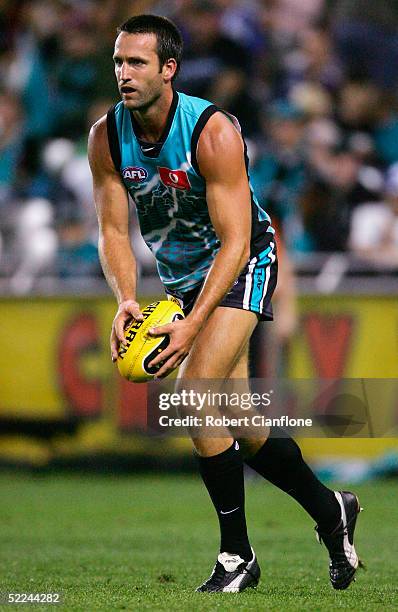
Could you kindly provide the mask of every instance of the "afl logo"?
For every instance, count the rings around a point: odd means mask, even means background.
[[[146,169],[141,167],[132,167],[128,166],[122,170],[122,175],[125,180],[130,182],[141,183],[145,181],[148,177],[148,173]]]

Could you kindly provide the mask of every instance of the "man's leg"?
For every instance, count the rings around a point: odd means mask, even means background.
[[[265,431],[265,437],[242,439],[246,463],[260,475],[295,499],[317,523],[317,530],[327,546],[331,560],[330,569],[330,577],[333,587],[337,589],[346,589],[353,579],[359,562],[353,543],[353,538],[357,514],[360,508],[357,498],[353,494],[345,492],[334,492],[322,484],[303,459],[300,448],[294,440],[283,431],[273,427],[273,436],[268,438],[269,432]],[[231,378],[242,379],[247,376],[248,363],[243,354],[231,373]],[[350,539],[345,541],[347,532]]]
[[[222,381],[229,379],[231,374],[244,355],[247,364],[248,357],[247,353],[248,342],[257,323],[257,317],[254,313],[239,309],[224,307],[218,307],[209,318],[203,329],[198,336],[190,353],[180,368],[178,375],[179,381],[210,379],[216,379]],[[219,454],[231,446],[233,439],[227,432],[221,438],[204,437],[194,438],[193,442],[199,455],[205,457]]]
[[[331,532],[339,523],[341,516],[340,506],[333,491],[322,484],[303,459],[299,446],[287,433],[276,427],[271,432],[272,436],[263,443],[251,440],[250,446],[254,453],[245,462],[262,476],[295,499],[308,513],[318,525],[321,531]]]
[[[270,429],[264,431],[264,437],[246,439],[242,441],[245,453],[248,457],[245,461],[253,469],[276,486],[294,498],[310,515],[318,525],[321,531],[332,531],[340,521],[340,507],[333,491],[323,485],[304,461],[300,449],[295,441],[284,431],[273,428],[273,436],[268,438]],[[248,363],[246,356],[242,355],[229,377],[237,379],[243,379],[247,377]]]
[[[244,502],[244,488],[243,463],[239,447],[227,429],[221,437],[194,437],[193,441],[197,453],[200,473],[214,505],[218,516],[221,534],[220,553],[212,576],[198,589],[204,591],[238,591],[257,584],[260,573],[257,563],[250,546],[247,533]],[[191,352],[179,373],[179,385],[202,379],[217,379],[221,381],[227,379],[242,354],[257,323],[257,316],[251,312],[227,307],[218,307],[212,314],[197,338]]]

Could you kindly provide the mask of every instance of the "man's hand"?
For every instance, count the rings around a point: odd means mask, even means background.
[[[119,304],[118,310],[113,321],[110,341],[112,362],[116,362],[118,355],[118,348],[120,343],[125,343],[124,328],[125,330],[126,323],[132,319],[139,321],[143,321],[143,315],[137,302],[133,300],[125,300]]]
[[[179,366],[188,354],[197,335],[200,330],[200,326],[188,318],[176,321],[172,323],[149,329],[149,333],[152,337],[161,336],[168,334],[170,337],[170,342],[167,348],[162,351],[149,365],[151,367],[160,363],[164,362],[162,366],[156,375],[156,378],[163,378],[172,372],[175,368]]]

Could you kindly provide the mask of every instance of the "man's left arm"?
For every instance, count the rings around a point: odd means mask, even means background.
[[[170,334],[170,344],[150,365],[165,361],[158,373],[158,377],[166,376],[170,371],[179,365],[187,355],[197,335],[212,312],[222,300],[246,264],[250,254],[251,217],[250,192],[245,165],[243,141],[237,130],[226,116],[217,112],[211,117],[203,130],[198,142],[197,157],[199,168],[206,182],[206,198],[211,220],[221,245],[206,279],[205,283],[192,311],[185,320],[156,328],[154,335]]]

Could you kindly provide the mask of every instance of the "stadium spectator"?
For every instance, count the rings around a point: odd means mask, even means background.
[[[338,0],[330,12],[336,45],[342,61],[351,77],[355,79],[368,79],[383,89],[395,89],[398,83],[398,7],[395,0],[379,0],[373,3],[366,0]]]
[[[17,257],[16,266],[10,280],[10,287],[14,293],[21,295],[28,294],[33,288],[36,278],[44,273],[49,272],[56,256],[58,244],[57,237],[53,227],[53,210],[50,202],[43,198],[32,198],[21,205],[16,218],[16,224],[15,241]]]
[[[255,144],[258,159],[252,170],[254,183],[264,206],[279,218],[288,250],[309,253],[319,249],[346,249],[352,215],[359,204],[380,201],[380,178],[383,172],[398,160],[398,107],[395,95],[398,73],[396,66],[398,14],[393,0],[383,0],[372,6],[366,1],[339,0],[331,4],[321,0],[274,0],[266,3],[261,0],[172,1],[144,0],[131,2],[86,0],[82,3],[44,0],[27,0],[17,3],[5,1],[0,4],[0,203],[11,212],[1,220],[4,255],[0,271],[7,274],[14,270],[17,224],[18,211],[30,198],[44,198],[53,205],[55,219],[67,209],[79,213],[89,234],[93,213],[84,148],[88,123],[93,123],[92,109],[101,99],[101,113],[118,99],[114,79],[102,77],[111,74],[110,51],[113,42],[115,25],[134,12],[145,11],[168,15],[182,26],[185,40],[185,59],[177,88],[209,99],[238,117],[245,135]],[[68,141],[73,154],[62,170],[50,171],[42,154],[48,143],[60,137]],[[289,106],[297,116],[282,117]],[[324,233],[327,226],[337,230]]]
[[[298,43],[291,52],[286,55],[284,63],[286,86],[288,92],[296,84],[304,81],[320,85],[324,87],[331,92],[336,92],[342,84],[344,75],[342,66],[334,52],[332,41],[328,29],[325,27],[318,26],[309,28],[299,33]]]
[[[186,35],[184,54],[184,62],[181,67],[181,71],[176,82],[176,87],[195,96],[208,98],[213,80],[225,69],[239,70],[245,72],[250,71],[251,63],[249,55],[244,46],[222,33],[220,24],[221,14],[218,6],[206,0],[191,5],[182,12],[180,16],[184,23]]]
[[[77,277],[101,277],[102,273],[98,256],[97,241],[89,238],[85,222],[77,215],[59,221],[58,232],[59,246],[55,263],[55,270],[58,276],[63,279]]]
[[[385,165],[388,165],[398,161],[398,103],[395,95],[385,93],[380,96],[379,103],[377,107],[374,134],[375,145],[380,158]]]
[[[277,100],[268,108],[264,118],[266,124],[264,128],[268,138],[265,148],[259,155],[251,171],[251,179],[254,190],[263,208],[268,210],[273,218],[278,219],[289,251],[307,251],[309,248],[302,223],[299,199],[306,183],[306,168],[304,159],[303,140],[305,126],[304,115],[298,107],[285,100]]]
[[[361,130],[367,132],[371,132],[376,122],[378,106],[381,100],[381,92],[371,81],[349,80],[344,84],[339,93],[337,108],[337,118],[343,129],[349,133],[353,131]]]
[[[54,132],[59,136],[77,139],[85,132],[87,112],[95,96],[95,87],[98,77],[95,58],[97,51],[96,38],[91,26],[83,22],[67,28],[61,36],[61,52],[56,68],[57,96],[56,104],[57,108],[57,126]]]
[[[398,162],[389,168],[386,178],[384,200],[364,203],[356,208],[353,214],[352,219],[350,238],[350,247],[353,253],[363,260],[371,264],[377,269],[383,269],[398,270]]]
[[[51,132],[53,125],[53,109],[50,90],[50,84],[46,68],[38,42],[38,38],[33,28],[22,22],[17,30],[8,39],[8,44],[2,46],[0,54],[0,71],[2,86],[9,92],[18,98],[23,108],[24,116],[25,164],[29,172],[37,171],[37,160],[40,155],[40,148],[44,140]]]
[[[331,148],[318,144],[314,146],[310,153],[310,177],[308,181],[301,200],[301,207],[304,225],[314,251],[346,251],[350,228],[352,211],[359,205],[366,201],[378,199],[382,185],[382,174],[371,157],[372,149],[365,149],[372,144],[364,137],[358,136],[347,142],[345,146]]]
[[[249,90],[249,80],[245,72],[239,69],[229,68],[222,71],[214,80],[209,90],[209,98],[221,108],[238,117],[243,132],[246,137],[256,139],[260,129],[260,119],[258,109],[258,104],[256,100]]]
[[[24,131],[24,125],[22,117],[22,110],[16,97],[7,91],[0,93],[0,207],[4,207],[11,196],[12,189],[16,182],[19,165],[23,151]]]

